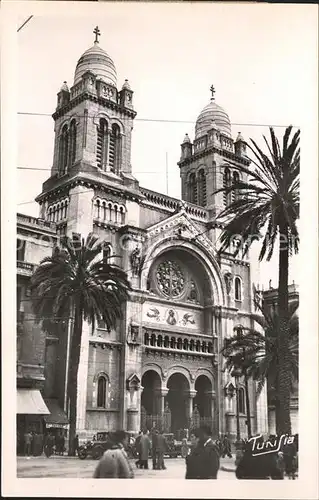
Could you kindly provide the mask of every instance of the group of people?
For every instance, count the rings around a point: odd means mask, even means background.
[[[209,428],[205,427],[201,427],[190,434],[191,444],[188,454],[185,459],[186,463],[186,479],[217,479],[220,462],[218,449],[212,440]],[[112,443],[104,453],[97,466],[94,472],[93,478],[134,478],[134,472],[130,463],[125,449],[128,445],[128,434],[124,431],[115,431],[111,437]],[[139,468],[148,469],[148,462],[150,450],[152,454],[153,469],[160,470],[166,468],[164,462],[164,455],[167,448],[167,443],[162,431],[153,429],[150,433],[146,430],[140,432],[136,443],[138,454],[138,459],[135,464]]]
[[[236,467],[236,478],[241,479],[284,479],[285,475],[290,479],[295,479],[298,469],[298,434],[296,434],[292,442],[288,444],[282,441],[278,450],[276,444],[281,440],[274,435],[270,435],[267,441],[274,443],[274,450],[268,453],[255,453],[256,449],[262,450],[265,440],[261,435],[253,441],[242,441],[241,446],[237,446],[236,459],[235,463]]]
[[[164,455],[168,447],[166,439],[161,430],[154,429],[150,432],[146,430],[141,431],[136,439],[135,446],[138,457],[136,464],[137,468],[144,469],[148,469],[148,462],[150,451],[152,455],[152,460],[153,470],[162,470],[166,469],[164,461]]]
[[[47,457],[51,456],[55,452],[56,454],[63,455],[65,450],[65,438],[62,432],[55,435],[50,432],[44,435],[40,433],[33,431],[27,429],[23,436],[23,450],[25,456],[40,456],[44,452]]]

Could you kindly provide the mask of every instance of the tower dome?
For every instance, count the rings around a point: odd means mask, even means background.
[[[74,84],[76,84],[80,81],[83,74],[89,70],[98,78],[103,80],[104,82],[117,86],[117,75],[114,63],[110,56],[99,46],[98,37],[100,33],[97,27],[94,31],[96,38],[93,46],[84,52],[78,61],[75,72],[74,80]]]
[[[195,139],[196,139],[206,134],[212,127],[217,125],[217,127],[221,132],[231,138],[231,125],[229,117],[225,110],[215,102],[213,95],[209,104],[206,105],[198,116],[195,127]],[[213,87],[211,87],[212,95],[215,92]]]

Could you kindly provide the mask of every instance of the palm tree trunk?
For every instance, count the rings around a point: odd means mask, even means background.
[[[75,309],[74,327],[72,336],[70,356],[69,373],[68,393],[69,397],[70,418],[69,441],[69,456],[75,456],[75,441],[76,431],[77,409],[77,385],[78,369],[79,365],[81,344],[83,321],[83,313],[81,303]]]
[[[291,381],[289,367],[288,339],[289,335],[288,310],[288,282],[289,260],[288,237],[288,227],[286,222],[280,224],[279,268],[278,304],[279,323],[278,328],[278,396],[278,422],[276,422],[276,426],[280,434],[291,434],[290,405],[290,391]]]
[[[246,374],[245,374],[244,378],[245,388],[246,410],[247,422],[247,426],[248,438],[252,437],[251,424],[250,403],[249,397],[248,382],[248,378]]]

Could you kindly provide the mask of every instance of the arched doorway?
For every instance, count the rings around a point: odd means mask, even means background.
[[[187,405],[189,400],[189,389],[190,391],[189,383],[187,379],[183,374],[179,373],[175,373],[170,377],[168,381],[167,386],[169,390],[166,399],[167,402],[171,411],[171,432],[175,433],[179,430],[183,429],[188,428],[188,409]]]
[[[151,429],[154,423],[158,424],[157,420],[160,418],[161,406],[160,395],[161,385],[161,381],[160,377],[156,371],[152,370],[148,370],[143,375],[141,383],[143,390],[141,397],[141,427]]]
[[[211,382],[208,377],[204,375],[200,375],[195,382],[195,389],[197,393],[194,399],[194,408],[197,407],[200,417],[200,423],[212,427],[212,386]]]

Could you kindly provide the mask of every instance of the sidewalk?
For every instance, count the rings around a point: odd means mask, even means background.
[[[234,454],[232,458],[224,457],[226,458],[220,458],[220,470],[222,470],[226,472],[233,472],[233,474],[236,470],[235,461],[235,456]]]

